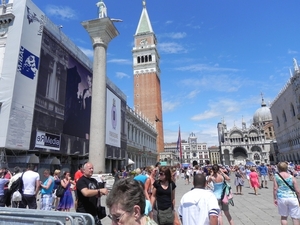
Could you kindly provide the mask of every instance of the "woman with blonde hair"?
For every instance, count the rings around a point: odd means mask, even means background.
[[[294,225],[299,225],[300,212],[298,196],[300,196],[300,191],[296,179],[292,175],[288,173],[288,164],[284,162],[280,162],[277,166],[279,172],[275,174],[275,178],[273,184],[273,191],[274,203],[278,208],[278,212],[281,217],[281,225],[288,225],[287,219],[289,215],[292,219]]]
[[[154,187],[153,186],[153,185],[156,180],[157,168],[154,166],[152,165],[148,167],[147,170],[149,178],[149,183],[151,184],[147,184],[145,185],[148,193],[149,199],[150,200],[151,200],[152,192]]]
[[[56,196],[56,191],[61,181],[60,179],[60,175],[61,171],[58,169],[56,169],[53,174],[54,181],[53,196],[53,201],[52,208],[56,210],[60,200],[60,198]]]

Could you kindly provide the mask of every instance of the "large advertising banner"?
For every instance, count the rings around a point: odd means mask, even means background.
[[[17,66],[16,71],[10,71],[15,74],[15,80],[13,90],[13,98],[11,102],[11,110],[9,118],[9,124],[6,143],[7,148],[21,149],[25,150],[29,148],[33,116],[37,83],[37,78],[39,67],[39,61],[44,21],[44,14],[29,0],[25,1],[14,1],[14,13],[16,16],[12,30],[8,37],[8,43],[15,42],[13,47],[18,49],[18,55],[12,55],[10,60],[14,61],[17,58],[16,62]],[[6,49],[8,58],[10,50]],[[16,67],[12,67],[13,70]]]
[[[106,107],[106,144],[117,147],[121,147],[121,102],[119,98],[108,89],[107,88]]]
[[[90,129],[91,106],[92,98],[92,73],[76,60],[70,56],[69,61],[67,72],[67,78],[65,102],[65,113],[64,122],[63,133],[80,138],[89,139]]]

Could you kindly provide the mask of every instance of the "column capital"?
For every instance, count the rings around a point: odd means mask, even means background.
[[[86,29],[89,34],[92,41],[93,47],[100,46],[98,45],[103,45],[107,48],[108,45],[110,41],[114,38],[119,35],[119,33],[110,18],[106,17],[104,18],[97,19],[86,21],[84,21],[80,24]]]

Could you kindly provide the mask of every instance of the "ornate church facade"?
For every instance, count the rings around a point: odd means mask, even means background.
[[[265,103],[262,97],[262,102],[260,108],[255,111],[253,118],[253,122],[250,127],[247,127],[245,122],[242,123],[242,127],[238,127],[235,125],[230,129],[228,129],[226,124],[224,121],[217,124],[218,130],[219,143],[220,151],[221,163],[225,165],[254,164],[266,163],[267,164],[273,161],[273,155],[269,153],[272,147],[273,140],[275,140],[272,118],[270,110]]]

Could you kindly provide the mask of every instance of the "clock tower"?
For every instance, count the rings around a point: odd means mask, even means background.
[[[152,26],[147,12],[145,0],[143,2],[143,8],[134,37],[134,46],[132,51],[133,55],[134,88],[134,109],[146,116],[149,120],[155,124],[158,136],[156,144],[158,153],[164,151],[163,120],[162,117],[161,83],[160,85],[160,72],[159,63],[160,57],[157,50],[157,40],[152,28]]]

